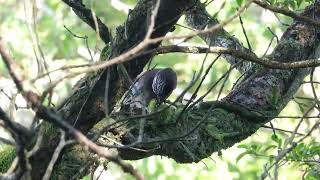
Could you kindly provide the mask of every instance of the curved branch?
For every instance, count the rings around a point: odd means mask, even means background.
[[[286,62],[280,62],[273,60],[269,58],[260,58],[255,55],[256,54],[250,53],[245,53],[242,51],[220,47],[214,47],[206,48],[208,47],[187,46],[183,46],[172,45],[168,46],[162,46],[151,51],[156,53],[159,54],[174,53],[178,52],[187,53],[193,53],[197,54],[202,53],[208,53],[225,54],[234,56],[234,58],[243,59],[250,62],[259,64],[267,68],[278,69],[288,69],[286,70],[294,69],[315,67],[320,66],[320,59],[313,59],[301,60],[294,62],[289,62],[292,60],[283,60]]]
[[[101,70],[95,73],[89,74],[77,83],[72,94],[59,106],[59,114],[71,124],[77,119],[76,127],[80,129],[83,133],[87,133],[89,129],[105,116],[104,110],[106,79],[109,79],[108,106],[111,110],[115,106],[116,102],[120,99],[129,86],[125,78],[119,73],[116,65],[108,68],[109,73],[105,70]],[[152,1],[146,0],[140,0],[130,14],[125,24],[127,32],[124,26],[118,27],[115,38],[110,47],[105,48],[100,59],[107,59],[116,57],[134,47],[145,38],[148,28],[150,15],[152,8]],[[154,38],[163,36],[170,30],[186,9],[193,5],[196,0],[185,0],[181,1],[161,0],[161,2],[155,24],[155,29],[150,37]],[[46,165],[49,161],[53,151],[59,142],[59,135],[55,127],[49,126],[48,125],[44,142],[49,142],[42,145],[39,153],[31,161],[34,172],[32,174],[34,179],[39,179],[45,170]],[[71,148],[75,151],[70,151],[64,157],[63,161],[68,161],[72,160],[74,164],[82,165],[87,161],[95,161],[81,146],[78,145]],[[124,64],[127,70],[132,79],[140,73],[145,65],[153,55],[145,55],[136,58]],[[57,165],[57,173],[65,173],[65,177],[71,177],[77,170],[75,165],[73,169],[68,172],[64,172],[62,162]],[[158,47],[159,43],[146,46],[146,50]],[[82,109],[81,113],[79,115],[79,109]],[[128,34],[124,35],[126,31]],[[125,38],[126,36],[131,38]]]
[[[311,16],[310,17],[301,15],[297,14],[294,12],[287,9],[276,7],[268,4],[268,3],[258,0],[254,0],[253,2],[261,7],[265,9],[267,9],[273,12],[280,13],[287,16],[294,18],[296,20],[297,20],[308,23],[315,26],[320,27],[320,22],[317,21],[310,18]]]
[[[263,116],[247,116],[248,112],[252,111],[264,115],[277,115],[297,90],[309,69],[295,70],[278,70],[262,68],[249,76],[243,81],[226,97],[221,102],[227,106],[216,105],[212,102],[205,102],[185,113],[179,123],[173,121],[181,108],[169,109],[148,121],[144,137],[145,143],[141,143],[138,148],[148,149],[148,152],[129,149],[120,150],[120,155],[126,159],[137,159],[157,154],[170,157],[179,162],[195,162],[211,155],[211,153],[229,147],[253,134],[258,128],[271,119]],[[80,107],[85,103],[83,110],[79,116],[77,127],[86,132],[100,120],[106,122],[105,118],[101,120],[104,116],[104,88],[108,74],[104,70],[94,74],[90,74],[78,83],[73,94],[61,105],[59,113],[71,124],[78,116]],[[301,22],[297,22],[288,28],[272,55],[272,59],[281,62],[288,60],[297,61],[302,59],[315,58],[313,54],[319,42],[318,36],[319,32],[314,30],[313,26]],[[111,54],[104,54],[103,59],[115,57],[133,47],[143,40],[147,31],[148,21],[148,15],[151,5],[148,0],[140,0],[127,21],[128,35],[129,39],[125,38],[125,27],[118,27],[117,34],[110,50]],[[194,4],[195,0],[174,1],[170,0],[162,0],[156,23],[156,28],[151,37],[162,37],[167,33],[184,11]],[[44,142],[48,142],[40,149],[41,153],[31,159],[33,167],[33,178],[35,179],[44,172],[43,165],[49,161],[55,147],[59,141],[59,136],[55,128],[48,126]],[[108,99],[109,107],[114,107],[127,88],[124,77],[118,74],[116,67],[111,67],[109,81],[110,90]],[[134,127],[139,122],[131,120],[127,127],[115,128],[112,132],[116,134],[122,144],[130,144],[137,141],[138,133]],[[89,153],[79,146],[74,146],[71,152],[66,152],[61,161],[73,160],[73,165],[82,165],[84,161],[91,160]],[[146,55],[135,59],[125,64],[129,74],[133,77],[140,73],[145,64],[150,60],[151,55]],[[227,37],[228,41],[219,41],[220,34],[213,38],[219,43],[227,42],[229,49],[236,40]],[[276,91],[281,100],[275,103],[268,99]],[[320,18],[319,4],[314,10],[317,22]],[[229,56],[231,64],[242,60]],[[148,50],[155,48],[160,44],[154,44],[147,47]],[[251,65],[244,65],[240,69],[244,71]],[[194,23],[198,16],[192,14]],[[78,170],[72,168],[71,173]],[[57,166],[61,169],[62,163]]]
[[[218,46],[243,52],[244,53],[249,54],[252,56],[256,56],[254,53],[250,52],[250,50],[241,45],[239,41],[234,37],[232,36],[222,28],[221,28],[217,31],[212,33],[204,34],[200,35],[200,36],[208,45],[213,46]],[[215,26],[219,23],[217,19],[211,17],[204,7],[204,5],[199,2],[198,2],[191,10],[186,13],[186,21],[188,25],[197,30],[203,30],[208,29]],[[223,55],[223,56],[229,63],[234,64],[238,63],[241,59],[234,57],[230,55]],[[244,72],[251,68],[251,62],[247,62],[243,61],[245,62],[238,68],[236,68],[242,72]]]
[[[98,33],[100,37],[106,44],[110,42],[111,39],[109,30],[108,29],[106,25],[97,17],[92,14],[91,10],[86,8],[82,1],[78,0],[79,1],[71,0],[62,0],[69,6],[70,6],[77,16],[85,22],[93,29]],[[95,24],[95,20],[96,18],[97,25]],[[96,26],[98,26],[98,31],[96,27]]]
[[[121,156],[126,159],[134,159],[141,158],[156,154],[170,157],[179,162],[187,163],[200,161],[201,159],[209,156],[213,153],[231,146],[250,136],[265,123],[269,121],[280,112],[291,99],[302,83],[305,76],[309,73],[309,69],[291,70],[284,70],[261,68],[249,76],[243,81],[229,94],[221,101],[228,106],[215,106],[215,103],[207,102],[199,104],[198,108],[194,108],[185,114],[178,124],[174,123],[175,114],[179,112],[179,107],[171,113],[166,112],[156,118],[149,119],[145,137],[146,141],[154,139],[159,139],[152,144],[141,144],[136,148],[145,149],[152,149],[148,152],[143,152],[130,149],[121,150]],[[283,62],[289,60],[292,62],[298,61],[302,59],[315,58],[315,52],[319,44],[319,31],[312,25],[302,22],[294,22],[287,30],[282,37],[280,42],[270,57],[279,62]],[[129,144],[136,141],[137,133],[133,125],[129,123],[130,131],[125,131],[122,140],[123,144]],[[316,22],[320,20],[320,4],[314,6],[308,7],[306,13],[314,13]],[[244,109],[254,114],[257,113],[262,115],[251,118],[238,111]],[[275,94],[278,98],[278,102],[272,102],[269,98]],[[169,137],[178,137],[173,140],[167,141]],[[181,138],[182,135],[188,135]],[[192,128],[197,127],[197,129]]]

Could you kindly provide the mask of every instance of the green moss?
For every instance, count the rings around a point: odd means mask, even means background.
[[[9,168],[11,165],[11,164],[16,156],[16,151],[14,147],[13,146],[9,146],[7,145],[1,150],[0,151],[0,172],[6,172]]]
[[[44,131],[45,132],[44,135],[44,139],[49,139],[54,134],[60,133],[60,132],[57,127],[56,127],[52,124],[45,122],[43,123],[46,123]]]
[[[223,136],[220,132],[218,128],[212,124],[207,124],[209,125],[205,126],[205,129],[208,134],[215,139],[221,141],[223,140]]]
[[[115,121],[110,118],[105,118],[99,121],[99,122],[94,125],[94,126],[90,131],[93,133],[98,133],[107,127],[109,123],[114,122]]]
[[[110,46],[111,48],[110,44],[107,44],[102,50],[100,57],[100,61],[103,61],[109,58],[109,55],[111,54],[111,50]]]
[[[175,123],[179,115],[182,110],[183,109],[176,108],[178,109],[175,109],[171,107],[172,108],[167,108],[164,112],[159,115],[161,115],[161,119],[163,123]],[[163,108],[165,107],[160,107]]]
[[[154,100],[151,100],[148,106],[148,109],[150,112],[154,112],[158,110],[157,105],[157,104],[156,100],[152,99]]]
[[[43,127],[45,127],[45,133],[47,134],[51,134],[57,131],[57,128],[52,124],[44,122],[47,124]]]
[[[58,165],[59,166],[55,167],[55,170],[51,178],[52,180],[65,179],[69,179],[79,172],[79,170],[85,167],[89,162],[87,154],[85,150],[80,146],[75,146],[69,149],[65,149],[69,152],[64,153],[60,161],[62,163],[58,163]]]

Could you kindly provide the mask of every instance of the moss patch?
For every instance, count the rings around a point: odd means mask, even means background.
[[[11,165],[11,164],[16,156],[16,151],[14,147],[6,145],[1,151],[0,149],[0,172],[2,172],[2,173],[7,171]]]

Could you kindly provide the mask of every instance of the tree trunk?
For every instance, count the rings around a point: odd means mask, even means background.
[[[228,148],[253,134],[264,124],[273,119],[267,116],[276,116],[291,99],[298,89],[309,69],[286,70],[268,69],[245,62],[240,66],[239,71],[247,72],[246,78],[220,102],[204,102],[184,113],[178,120],[182,107],[170,108],[154,116],[148,117],[143,138],[145,142],[138,145],[137,147],[151,150],[144,152],[128,149],[119,150],[120,156],[124,159],[139,159],[154,155],[160,155],[170,157],[178,162],[185,163],[197,162],[215,152]],[[59,112],[70,124],[74,123],[83,104],[85,104],[75,126],[85,133],[103,128],[108,120],[104,119],[104,101],[105,85],[108,74],[106,69],[88,75],[79,82],[74,91],[59,108]],[[315,58],[315,52],[319,42],[319,30],[313,26],[296,20],[286,31],[274,51],[269,57],[274,60],[281,62],[292,62],[304,59]],[[181,16],[186,13],[187,22],[192,27],[199,30],[218,23],[216,20],[211,20],[204,8],[195,0],[162,0],[156,21],[156,29],[152,36],[157,37],[164,36],[174,25]],[[152,1],[140,0],[130,15],[127,21],[128,35],[126,40],[124,26],[118,26],[116,36],[112,42],[109,50],[110,54],[102,55],[104,60],[106,56],[115,57],[135,46],[144,38],[148,24],[148,17],[151,11]],[[66,149],[56,167],[54,178],[68,179],[78,172],[82,167],[87,170],[85,164],[96,160],[89,152],[79,145],[75,145]],[[54,150],[59,140],[59,134],[57,128],[47,124],[45,140],[39,154],[31,159],[33,169],[32,173],[33,179],[38,179],[42,176]],[[112,109],[128,88],[125,78],[118,73],[116,66],[110,67],[108,106]],[[222,29],[220,31],[201,36],[207,44],[218,45],[239,50],[250,53],[247,49],[243,48],[237,40]],[[113,131],[113,136],[123,144],[130,144],[135,142],[138,136],[139,120],[131,120],[127,125]],[[124,64],[131,78],[135,78],[142,70],[146,63],[151,59],[152,55],[145,55],[136,58]],[[315,21],[320,19],[320,8],[317,4],[307,8],[303,15],[310,17],[315,16]],[[231,56],[224,56],[233,65],[241,60]],[[116,120],[123,118],[121,111],[112,117]],[[147,49],[156,48],[160,44],[152,44]],[[277,101],[271,101],[273,95]],[[107,146],[109,142],[104,142]]]

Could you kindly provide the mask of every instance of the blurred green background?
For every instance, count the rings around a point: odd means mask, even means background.
[[[0,0],[0,32],[10,48],[12,54],[24,70],[24,76],[30,80],[43,73],[46,69],[53,70],[64,65],[79,64],[98,60],[101,50],[104,46],[103,42],[97,38],[95,32],[83,22],[60,0]],[[210,158],[204,159],[200,163],[186,164],[177,164],[173,160],[158,156],[130,162],[136,168],[149,179],[236,179],[243,180],[258,179],[263,171],[266,164],[272,162],[272,158],[277,154],[277,150],[290,135],[287,133],[277,132],[278,138],[273,137],[272,129],[261,128],[258,132],[244,141],[222,152],[212,154]],[[271,46],[267,54],[272,52],[277,43],[275,37],[272,41],[273,33],[279,37],[293,20],[279,14],[275,14],[252,5],[242,16],[248,37],[253,50],[259,56],[264,55],[271,41]],[[177,71],[179,83],[177,89],[170,98],[174,99],[188,84],[191,80],[194,72],[199,70],[204,55],[176,53],[172,54],[160,55],[154,58],[153,63],[160,67],[172,67]],[[86,7],[91,7],[114,34],[117,26],[123,24],[127,16],[128,9],[134,7],[136,0],[99,0],[93,1],[85,0]],[[217,18],[222,20],[233,15],[243,0],[231,0],[221,1],[215,0],[206,7],[212,15],[219,11]],[[289,158],[288,163],[282,166],[279,172],[279,179],[301,179],[308,165],[293,161]],[[229,64],[220,58],[211,70],[199,92],[199,97],[230,68]],[[70,92],[72,87],[81,76],[62,81],[54,90],[53,103],[58,105]],[[301,116],[304,107],[310,104],[308,100],[298,103],[292,101],[281,114],[288,116]],[[300,12],[310,1],[292,0],[284,0],[280,1],[272,0],[276,5]],[[247,43],[238,18],[224,28],[231,34],[236,37],[247,47]],[[313,153],[320,154],[319,137],[319,129],[299,147],[301,151],[306,150],[311,147],[315,149]],[[273,120],[274,127],[293,130],[299,119],[282,118]],[[108,172],[104,172],[102,176],[114,179],[133,179],[126,175],[115,165],[110,165]],[[11,92],[12,84],[8,83],[9,76],[1,60],[0,62],[0,83],[1,89]],[[232,71],[223,89],[221,98],[228,94],[240,74],[236,71]],[[50,79],[46,77],[29,85],[40,93],[50,84]],[[296,96],[311,97],[311,89],[308,84],[304,84]],[[311,119],[304,122],[298,132],[305,133],[315,121]],[[205,100],[215,100],[222,84],[219,85],[208,96]],[[184,34],[191,31],[178,25],[173,34]],[[51,81],[56,80],[66,74],[60,72],[51,74]],[[198,38],[194,38],[187,42],[192,45],[205,44]],[[75,37],[64,28],[65,26],[78,36],[88,36],[87,41]],[[207,67],[217,55],[209,55],[206,62]],[[317,179],[317,172],[314,176],[308,171],[306,178]],[[168,41],[163,44],[176,44],[181,41]],[[180,18],[178,24],[185,25],[184,18]],[[87,48],[87,44],[91,52],[93,58],[91,58]],[[306,155],[297,150],[299,156]]]

